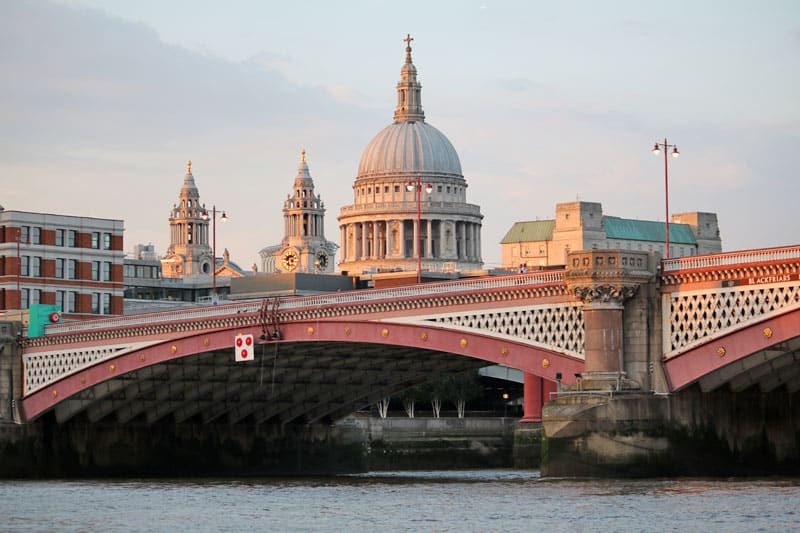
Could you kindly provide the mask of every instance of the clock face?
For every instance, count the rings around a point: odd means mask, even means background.
[[[284,268],[289,271],[293,271],[298,265],[298,253],[294,250],[290,249],[285,251],[282,255],[282,263]]]
[[[320,252],[317,256],[316,260],[316,264],[319,270],[323,270],[327,267],[328,263],[328,259],[327,255],[323,252]]]

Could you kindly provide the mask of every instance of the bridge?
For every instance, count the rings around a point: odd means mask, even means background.
[[[525,377],[525,421],[541,421],[542,405],[559,386],[561,391],[630,389],[671,394],[697,385],[704,393],[728,386],[736,392],[755,386],[766,392],[783,386],[792,393],[800,389],[800,245],[666,260],[640,251],[593,250],[570,253],[565,268],[503,277],[485,277],[396,288],[355,291],[307,297],[288,297],[49,325],[43,337],[22,339],[22,385],[17,404],[19,421],[28,423],[51,412],[60,424],[80,415],[92,423],[108,420],[154,424],[161,420],[198,423],[277,424],[329,422],[410,387],[446,374],[496,364],[522,370]],[[233,337],[240,333],[255,335],[255,360],[237,364],[233,356]]]

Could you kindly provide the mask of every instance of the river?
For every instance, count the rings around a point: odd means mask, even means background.
[[[786,531],[800,529],[800,479],[701,479],[585,480],[541,479],[537,471],[509,470],[484,470],[480,471],[386,472],[325,478],[168,479],[0,481],[0,529],[4,531],[337,531],[479,531],[518,532],[545,529],[556,531]]]

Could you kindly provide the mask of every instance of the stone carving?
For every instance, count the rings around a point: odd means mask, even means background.
[[[622,304],[626,300],[634,296],[638,290],[639,285],[580,285],[573,287],[573,294],[579,298],[584,304],[593,303],[613,303]]]

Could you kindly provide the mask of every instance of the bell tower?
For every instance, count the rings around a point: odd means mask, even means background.
[[[284,236],[279,245],[261,250],[263,272],[306,273],[332,273],[334,269],[334,254],[339,246],[326,240],[324,232],[325,205],[320,196],[316,194],[313,179],[310,174],[305,150],[301,150],[300,160],[292,191],[286,198],[283,206]]]
[[[178,203],[174,204],[169,216],[170,230],[170,244],[162,261],[162,276],[166,278],[183,278],[197,276],[211,275],[213,266],[212,250],[209,244],[209,216],[207,211],[200,201],[199,193],[192,172],[192,163],[188,160],[182,188],[179,194]]]

